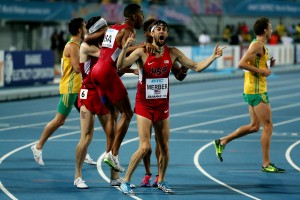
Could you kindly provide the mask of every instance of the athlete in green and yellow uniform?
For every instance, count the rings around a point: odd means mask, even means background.
[[[58,113],[60,113],[65,116],[68,116],[72,109],[73,105],[75,102],[81,86],[82,78],[81,80],[81,75],[78,71],[78,67],[77,62],[75,68],[72,64],[72,62],[76,62],[77,60],[72,61],[71,57],[72,58],[77,59],[68,55],[63,54],[61,61],[61,69],[62,77],[60,81],[59,89],[61,97],[60,100],[58,107]],[[73,46],[74,50],[76,48],[80,49],[80,41],[77,41],[72,39],[65,45],[68,46]]]
[[[44,145],[48,139],[59,127],[63,125],[65,121],[72,109],[73,105],[77,98],[77,95],[80,89],[81,85],[81,78],[79,62],[80,43],[83,40],[86,33],[85,23],[83,18],[74,18],[69,22],[68,27],[71,38],[69,42],[65,46],[62,57],[61,69],[62,75],[59,88],[61,97],[58,105],[57,112],[55,116],[45,127],[39,140],[37,144],[31,147],[34,157],[35,161],[40,165],[44,165],[42,157],[42,149]]]
[[[244,92],[243,94],[245,102],[247,102],[249,106],[249,112],[251,120],[250,124],[239,127],[237,130],[222,138],[215,140],[214,143],[217,157],[223,162],[222,154],[226,144],[233,140],[258,131],[260,130],[260,126],[262,123],[261,147],[262,145],[262,172],[279,173],[285,172],[285,170],[277,167],[271,163],[270,154],[270,146],[273,127],[271,109],[268,98],[267,89],[267,78],[271,73],[270,67],[274,65],[275,61],[272,57],[269,61],[268,51],[265,45],[272,34],[272,26],[268,18],[262,17],[257,19],[253,27],[256,38],[250,45],[248,50],[239,62],[239,68],[244,69],[245,70],[244,85]]]

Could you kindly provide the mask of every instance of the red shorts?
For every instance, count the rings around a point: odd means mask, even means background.
[[[96,89],[91,89],[81,88],[81,89],[78,95],[78,104],[79,108],[83,105],[90,111],[95,114],[98,115],[104,115],[108,114],[108,111],[102,102],[98,93]]]
[[[92,75],[92,80],[98,91],[99,93],[100,89],[103,95],[103,96],[108,97],[109,100],[114,104],[128,95],[127,91],[119,76],[118,76],[116,68],[112,67],[105,66],[101,66],[104,64],[98,62],[94,67],[93,66],[91,77]]]
[[[166,109],[157,109],[150,108],[146,106],[142,103],[137,101],[135,105],[134,112],[138,115],[142,116],[149,119],[150,120],[154,123],[155,123],[162,120],[167,119],[169,116],[169,110],[168,106]]]

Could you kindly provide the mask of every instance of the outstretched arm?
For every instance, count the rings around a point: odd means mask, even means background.
[[[204,60],[197,63],[186,57],[181,51],[176,48],[172,48],[172,57],[175,57],[175,61],[176,60],[181,64],[197,72],[200,72],[209,67],[212,62],[216,59],[222,56],[223,50],[223,49],[227,47],[219,47],[217,43],[216,47],[215,47],[212,55]]]

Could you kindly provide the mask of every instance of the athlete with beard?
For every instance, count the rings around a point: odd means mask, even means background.
[[[198,63],[191,60],[184,55],[181,51],[174,47],[169,47],[164,44],[168,36],[168,26],[166,22],[158,20],[151,25],[151,35],[153,39],[152,45],[156,46],[156,52],[153,54],[147,53],[143,48],[139,48],[134,51],[127,57],[126,56],[129,46],[136,40],[131,36],[129,37],[120,54],[117,62],[117,66],[120,70],[132,64],[138,60],[140,60],[141,64],[139,64],[139,79],[137,87],[135,110],[137,118],[137,123],[140,142],[138,149],[132,156],[126,174],[120,187],[124,194],[134,194],[134,191],[130,187],[130,183],[133,172],[150,149],[150,128],[153,124],[156,136],[156,142],[160,150],[158,188],[167,193],[172,193],[173,191],[165,180],[165,176],[169,160],[169,138],[170,132],[169,109],[169,75],[172,68],[172,64],[177,61],[181,64],[197,72],[200,72],[210,66],[213,61],[223,55],[222,52],[225,47],[220,47],[216,46],[212,55],[208,58]]]

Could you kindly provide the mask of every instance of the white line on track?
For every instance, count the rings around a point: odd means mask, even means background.
[[[199,157],[202,152],[209,146],[213,144],[213,142],[211,142],[203,146],[198,150],[194,156],[194,163],[198,170],[207,177],[217,183],[225,187],[238,193],[248,197],[252,199],[259,200],[261,200],[260,199],[253,196],[242,191],[232,187],[221,181],[215,178],[208,173],[203,169],[199,163]]]
[[[291,145],[287,150],[285,154],[285,156],[287,160],[290,164],[290,165],[296,169],[298,171],[300,171],[300,167],[295,164],[292,160],[290,156],[290,154],[292,150],[295,146],[300,144],[300,140],[298,140],[298,141]]]

